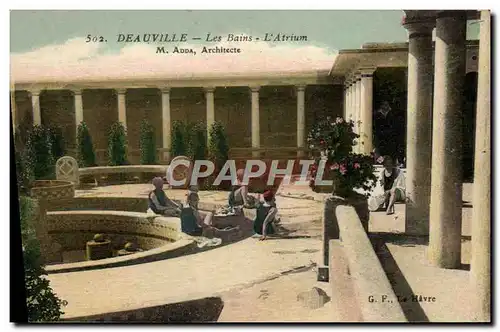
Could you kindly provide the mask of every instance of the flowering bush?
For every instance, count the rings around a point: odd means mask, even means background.
[[[333,180],[333,192],[344,194],[348,194],[355,188],[361,188],[367,192],[372,188],[376,181],[373,164],[374,164],[373,156],[358,154],[354,154],[352,151],[353,146],[357,144],[356,139],[360,136],[353,132],[354,122],[337,117],[335,121],[328,117],[314,125],[309,134],[307,140],[311,150],[315,150],[320,152],[320,157],[316,158],[310,174],[312,177],[310,185],[314,191],[322,191],[321,186],[316,184],[315,178],[320,166],[320,161],[324,160],[323,180]]]

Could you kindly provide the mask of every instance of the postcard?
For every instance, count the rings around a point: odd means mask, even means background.
[[[11,196],[17,198],[19,212],[11,215],[12,249],[18,305],[11,308],[13,322],[48,323],[54,322],[151,323],[345,323],[394,323],[491,322],[491,107],[490,100],[491,14],[489,10],[154,10],[11,10],[10,93],[12,163],[17,181],[12,183]]]

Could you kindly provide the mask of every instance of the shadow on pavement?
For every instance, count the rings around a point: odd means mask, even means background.
[[[380,236],[371,236],[371,241],[374,247],[376,253],[396,295],[400,300],[401,307],[406,317],[409,322],[430,322],[424,311],[418,302],[412,300],[412,296],[416,296],[415,295],[409,284],[386,245],[385,238]]]

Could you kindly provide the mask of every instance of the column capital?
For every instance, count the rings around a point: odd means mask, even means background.
[[[166,94],[170,93],[171,88],[169,87],[163,86],[158,88],[162,94]]]
[[[118,93],[116,94],[126,94],[127,90],[127,88],[117,88],[114,90]]]
[[[71,89],[71,91],[72,91],[74,95],[81,95],[83,90],[84,89]]]
[[[31,95],[32,96],[39,96],[41,94],[42,90],[43,89],[30,89],[29,92]]]
[[[424,37],[432,37],[432,32],[436,25],[436,19],[428,19],[426,20],[412,20],[404,24],[404,28],[408,30],[409,35],[409,39],[413,38]]]
[[[249,87],[252,93],[253,92],[259,92],[259,91],[261,87],[259,86],[251,86]]]
[[[206,94],[207,93],[214,93],[214,92],[216,88],[217,87],[205,87],[203,88]]]
[[[356,83],[361,80],[361,76],[362,76],[361,72],[357,71],[353,74],[353,79],[352,77],[353,83]]]
[[[296,85],[296,88],[297,92],[301,92],[305,91],[306,87],[306,85]]]
[[[361,68],[359,69],[360,75],[361,78],[368,77],[372,77],[374,72],[375,72],[376,68],[377,67],[367,67],[365,68]]]

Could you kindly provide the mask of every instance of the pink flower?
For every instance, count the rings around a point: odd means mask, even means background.
[[[335,170],[339,169],[339,165],[336,163],[330,166],[330,170]]]
[[[360,168],[360,164],[358,163],[354,163],[353,167],[356,169],[359,169]]]
[[[384,159],[381,155],[377,160],[378,163],[383,163]]]
[[[338,124],[343,122],[343,119],[341,117],[337,117],[336,119],[336,123]]]
[[[339,170],[342,175],[346,175],[345,174],[347,171],[346,167],[344,167],[346,166],[342,164],[339,166]]]

